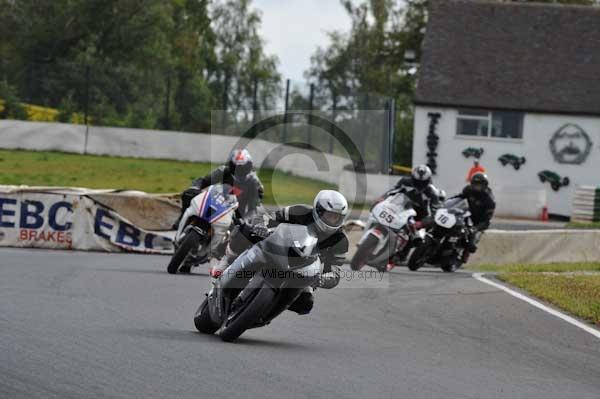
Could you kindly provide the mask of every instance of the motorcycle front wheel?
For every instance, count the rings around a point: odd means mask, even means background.
[[[455,272],[457,270],[462,266],[462,262],[458,261],[448,263],[441,265],[441,268],[444,272],[449,273]]]
[[[408,262],[408,268],[412,271],[416,271],[424,266],[429,257],[429,252],[432,246],[428,245],[429,241],[428,239],[423,245],[417,246],[411,255]]]
[[[199,332],[206,334],[213,334],[219,329],[219,325],[214,323],[211,318],[209,313],[208,302],[208,296],[199,307],[196,312],[194,316],[194,322],[195,326]]]
[[[357,271],[361,269],[367,262],[372,254],[378,243],[378,238],[370,234],[366,238],[358,247],[355,253],[352,258],[351,263],[351,270]]]
[[[224,342],[233,342],[243,334],[247,329],[252,328],[258,319],[263,313],[265,308],[271,305],[275,297],[275,291],[267,287],[257,288],[257,293],[246,302],[239,305],[240,307],[229,314],[219,335]]]
[[[191,229],[186,235],[181,243],[177,248],[171,260],[168,265],[167,270],[168,274],[176,274],[182,264],[192,249],[199,247],[201,241],[201,237],[196,231]]]
[[[443,271],[447,273],[451,273],[456,271],[461,268],[464,262],[461,260],[463,256],[462,252],[459,251],[455,256],[451,256],[447,261],[443,262],[440,266]]]

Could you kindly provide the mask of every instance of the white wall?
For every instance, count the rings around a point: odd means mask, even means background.
[[[316,179],[338,185],[344,166],[352,163],[347,158],[290,147],[259,139],[241,142],[238,137],[218,135],[135,129],[96,127],[89,127],[87,150],[88,154],[152,158],[221,163],[225,161],[232,149],[247,146],[253,157],[257,167],[263,166],[288,172],[298,176]],[[53,150],[83,154],[86,126],[55,123],[46,123],[0,120],[0,148],[38,150]]]
[[[0,120],[0,148],[13,149],[26,149],[40,151],[52,150],[79,153],[83,151],[84,146],[85,126],[79,125],[56,123],[28,122],[8,120]]]
[[[278,169],[299,176],[316,179],[337,185],[344,166],[350,163],[348,159],[328,154],[322,154],[294,147],[290,147],[259,139],[241,140],[237,137],[212,134],[204,134],[149,130],[116,128],[90,127],[88,150],[90,154],[186,160],[190,161],[224,163],[233,148],[246,147],[252,155],[257,168],[261,166]],[[317,164],[314,159],[323,161]]]
[[[339,190],[350,202],[369,203],[380,197],[384,193],[394,187],[400,177],[381,174],[366,174],[364,176],[357,176],[353,171],[343,171],[339,181]],[[366,194],[364,198],[360,197],[362,194]]]
[[[413,152],[413,163],[427,163],[427,151],[426,140],[429,130],[429,112],[437,112],[441,114],[437,127],[437,133],[440,137],[437,160],[438,166],[436,182],[450,193],[456,192],[464,186],[467,174],[473,163],[473,158],[466,159],[461,152],[468,147],[483,148],[485,152],[479,163],[486,168],[499,203],[498,214],[505,216],[523,216],[536,217],[539,213],[540,202],[547,202],[550,213],[570,215],[572,196],[577,185],[600,186],[600,118],[584,117],[563,115],[525,114],[522,140],[513,140],[456,136],[457,111],[449,108],[423,107],[418,106],[415,112],[415,134]],[[560,164],[554,160],[549,143],[555,132],[567,123],[577,124],[586,131],[594,144],[590,155],[582,165],[572,165]],[[541,183],[538,177],[539,172],[546,169],[554,171],[563,177],[568,176],[572,183],[567,187],[563,187],[557,192],[553,191],[548,183]],[[497,159],[507,153],[526,157],[526,162],[518,172],[510,165],[503,167]]]

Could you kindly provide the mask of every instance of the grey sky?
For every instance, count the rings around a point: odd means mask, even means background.
[[[266,52],[277,56],[280,62],[279,69],[284,78],[289,78],[296,81],[303,80],[303,72],[310,66],[310,57],[318,46],[326,46],[328,42],[326,32],[334,30],[348,31],[350,27],[350,20],[345,11],[338,0],[254,0],[254,7],[260,10],[262,14],[262,22],[261,33],[266,42]]]

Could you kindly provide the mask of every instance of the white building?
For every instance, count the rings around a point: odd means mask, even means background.
[[[490,177],[499,205],[499,214],[537,217],[545,204],[551,214],[570,215],[572,195],[577,185],[600,186],[600,7],[591,7],[509,3],[457,0],[431,1],[428,25],[422,51],[420,72],[415,104],[413,164],[427,163],[436,171],[435,182],[452,193],[464,186],[467,174],[477,156]]]

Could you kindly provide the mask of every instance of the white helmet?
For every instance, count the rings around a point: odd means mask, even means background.
[[[339,192],[332,190],[322,190],[315,197],[313,205],[313,215],[317,229],[325,233],[334,233],[342,226],[348,213],[348,204],[346,198]]]
[[[233,172],[235,179],[244,181],[249,175],[253,169],[253,161],[251,156],[247,149],[238,149],[233,151],[232,151],[229,157],[228,164],[229,169]]]
[[[419,165],[414,167],[411,173],[412,180],[415,187],[419,190],[423,190],[431,183],[432,179],[432,172],[430,168],[426,165]]]

